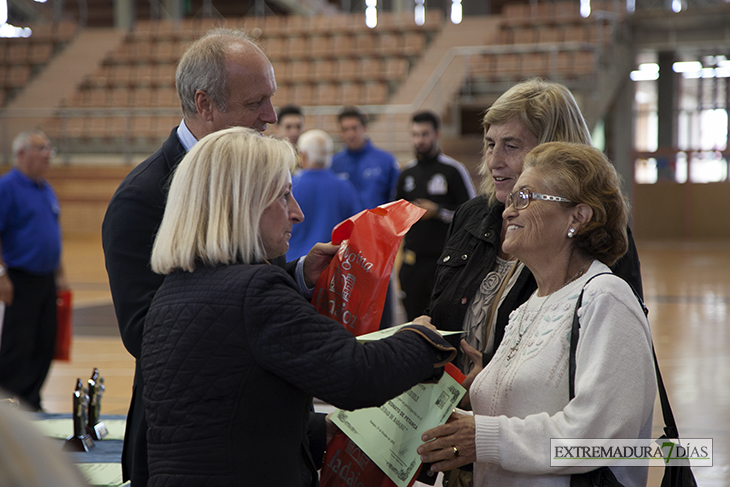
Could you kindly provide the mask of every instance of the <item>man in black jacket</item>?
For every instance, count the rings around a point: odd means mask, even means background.
[[[450,223],[457,207],[475,196],[475,191],[468,170],[459,162],[443,154],[440,147],[440,119],[437,114],[429,111],[424,111],[413,114],[411,132],[416,158],[406,164],[399,178],[396,191],[396,199],[404,199],[428,211],[415,223],[405,236],[403,247],[403,261],[399,274],[402,298],[408,321],[420,316],[429,305],[438,259],[443,249]]]
[[[148,477],[145,410],[142,400],[143,384],[139,362],[145,317],[153,297],[164,278],[152,272],[149,263],[153,242],[164,212],[168,185],[175,167],[198,140],[213,132],[233,126],[243,126],[265,131],[267,124],[277,122],[271,99],[276,89],[273,67],[264,53],[241,31],[216,28],[191,45],[180,60],[176,74],[177,92],[182,104],[183,120],[172,132],[161,148],[127,175],[111,199],[102,227],[102,239],[113,301],[123,343],[129,352],[137,359],[132,399],[128,415],[122,459],[123,479],[131,481],[133,486],[146,486]],[[319,246],[298,262],[286,264],[287,270],[294,276],[302,289],[312,286],[335,250],[329,246]],[[284,266],[286,260],[282,257],[271,263]],[[325,419],[318,417],[318,429],[323,427]]]

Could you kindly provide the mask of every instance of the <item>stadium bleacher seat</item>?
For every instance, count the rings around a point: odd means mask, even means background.
[[[275,106],[293,103],[300,105],[384,104],[425,50],[431,35],[441,28],[442,16],[429,14],[424,26],[416,26],[410,14],[383,14],[376,29],[367,29],[362,14],[305,17],[269,15],[263,18],[247,17],[232,19],[184,19],[177,24],[168,20],[141,20],[104,59],[100,66],[78,86],[76,92],[67,99],[66,106],[73,109],[96,110],[71,112],[49,120],[48,125],[56,131],[66,130],[69,137],[92,143],[118,140],[151,143],[157,137],[167,137],[170,128],[179,122],[179,116],[170,117],[170,110],[179,110],[180,106],[175,89],[175,66],[188,43],[211,28],[221,25],[243,28],[254,37],[271,60],[275,70],[278,88],[274,98]],[[49,45],[11,50],[0,48],[0,54],[6,57],[32,59],[32,63],[41,63],[47,58]],[[4,80],[23,78],[8,69]]]

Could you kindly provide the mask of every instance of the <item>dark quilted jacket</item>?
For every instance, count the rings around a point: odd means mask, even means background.
[[[295,283],[283,269],[270,265],[233,265],[201,268],[192,273],[179,272],[168,276],[155,296],[147,316],[142,349],[143,374],[146,384],[144,398],[147,412],[150,486],[317,486],[316,470],[305,438],[311,395],[344,409],[377,406],[433,374],[435,364],[444,357],[416,333],[404,332],[379,342],[361,346],[342,326],[318,314],[299,292]]]
[[[186,152],[177,136],[177,128],[175,126],[161,148],[131,171],[121,183],[113,196],[107,209],[102,227],[102,239],[106,264],[117,321],[124,346],[137,360],[133,387],[132,400],[127,418],[122,457],[123,480],[131,480],[132,484],[144,486],[147,482],[147,456],[145,410],[142,402],[144,385],[139,361],[143,336],[143,326],[148,309],[155,293],[163,281],[163,277],[152,272],[149,263],[153,242],[164,213],[166,197],[171,176]],[[296,261],[286,265],[289,272],[294,275]],[[285,266],[284,256],[271,261],[275,264]]]

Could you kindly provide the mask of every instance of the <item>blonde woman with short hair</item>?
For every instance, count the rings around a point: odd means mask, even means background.
[[[291,192],[291,175],[297,157],[290,143],[261,135],[249,129],[233,128],[211,134],[199,141],[180,164],[172,179],[166,210],[152,250],[152,268],[166,277],[154,298],[146,318],[141,358],[148,433],[149,485],[258,485],[315,486],[325,438],[324,428],[316,432],[307,429],[312,396],[344,409],[378,406],[421,381],[442,374],[441,367],[455,356],[455,350],[429,325],[414,325],[386,340],[364,346],[340,324],[317,313],[288,273],[269,261],[286,253],[292,226],[305,218]]]
[[[154,243],[151,260],[153,270],[159,274],[169,274],[178,269],[193,272],[197,266],[240,263],[249,264],[264,260],[267,256],[258,226],[265,209],[285,190],[295,165],[296,155],[293,146],[285,144],[247,128],[232,128],[208,135],[206,144],[196,144],[186,158],[192,162],[180,165],[175,173],[168,197],[168,207]],[[293,200],[292,209],[293,224],[301,222],[304,218],[297,204]]]

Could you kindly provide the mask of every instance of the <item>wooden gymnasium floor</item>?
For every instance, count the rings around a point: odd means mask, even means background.
[[[714,466],[694,469],[699,485],[705,487],[730,487],[730,241],[718,242],[639,242],[638,246],[642,267],[645,294],[657,353],[681,434],[686,438],[713,438]],[[134,362],[121,343],[113,314],[99,237],[70,237],[65,239],[63,262],[74,293],[74,311],[75,329],[71,362],[54,362],[43,391],[43,407],[48,412],[71,412],[71,394],[77,377],[84,379],[90,377],[93,367],[99,367],[107,388],[102,405],[103,414],[126,414],[131,393]],[[652,468],[649,485],[659,486],[662,470]],[[660,434],[661,414],[657,400],[655,412],[655,435]]]

